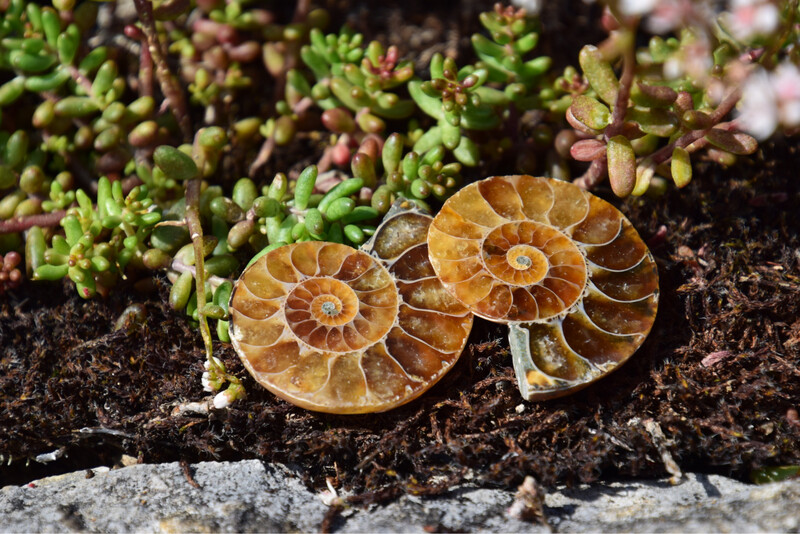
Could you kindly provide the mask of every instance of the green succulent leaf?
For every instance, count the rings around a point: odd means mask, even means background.
[[[443,143],[442,136],[442,128],[438,126],[432,127],[419,138],[413,147],[413,151],[417,153],[425,153],[434,148],[441,145]],[[407,173],[404,172],[404,174],[412,176]],[[414,174],[416,174],[416,170]]]
[[[609,181],[613,191],[617,196],[623,198],[629,196],[632,192],[636,184],[636,156],[629,140],[625,136],[619,135],[611,138],[607,144],[607,156]]]
[[[668,137],[677,131],[680,122],[677,116],[670,110],[659,108],[643,108],[635,107],[628,110],[627,118],[636,123],[643,132],[661,137]]]
[[[671,175],[677,187],[682,188],[689,184],[692,178],[692,169],[689,151],[681,147],[675,147],[672,154],[671,165]]]
[[[611,117],[611,113],[608,107],[594,98],[584,95],[579,95],[574,98],[570,109],[574,117],[583,124],[594,130],[601,131],[610,123]]]
[[[611,106],[616,105],[617,94],[619,89],[619,81],[614,72],[609,62],[603,58],[602,52],[595,45],[586,45],[581,50],[579,54],[579,63],[585,75],[591,86],[602,100]]]
[[[477,166],[480,160],[480,156],[478,147],[475,142],[466,136],[461,136],[459,144],[454,150],[453,153],[457,160],[464,165],[470,167]]]
[[[410,96],[423,112],[437,120],[442,120],[444,116],[444,112],[442,108],[442,103],[440,99],[430,96],[423,91],[422,86],[423,82],[420,80],[413,80],[408,82],[407,86]]]
[[[296,208],[300,210],[305,210],[308,206],[309,201],[317,178],[318,172],[317,168],[314,164],[305,168],[298,177],[295,187],[295,194],[294,199]]]
[[[168,177],[179,181],[183,181],[195,178],[199,172],[195,163],[191,157],[176,148],[165,145],[157,147],[153,155],[154,162],[164,173]]]

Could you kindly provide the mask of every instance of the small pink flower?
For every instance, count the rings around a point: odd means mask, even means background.
[[[800,72],[797,66],[789,62],[782,62],[775,70],[772,74],[771,79],[780,112],[779,114],[782,124],[786,126],[796,126],[800,125]]]
[[[723,14],[722,21],[725,28],[737,39],[741,41],[747,41],[754,37],[761,35],[768,35],[778,27],[780,16],[777,6],[768,0],[730,0],[730,12]]]
[[[800,72],[795,64],[784,62],[777,66],[772,76],[773,85],[777,96],[781,100],[800,99]]]
[[[531,15],[535,15],[539,13],[541,9],[542,5],[542,0],[512,0],[511,3],[519,8],[525,9],[527,13]]]
[[[708,19],[711,15],[704,2],[700,2],[689,0],[620,0],[618,4],[619,11],[626,16],[641,16],[646,17],[645,25],[651,33],[664,34],[686,26],[688,22],[700,19]]]
[[[759,67],[751,73],[744,83],[742,89],[742,96],[738,106],[738,120],[742,128],[757,139],[762,140],[768,138],[775,130],[779,124],[778,108],[773,86],[768,72]]]
[[[744,130],[760,140],[767,139],[779,126],[794,127],[800,126],[800,71],[797,66],[789,62],[783,62],[771,73],[758,66],[743,83],[742,96],[738,108],[739,114],[738,119]]]
[[[690,20],[694,17],[694,13],[700,6],[695,5],[696,3],[689,0],[660,0],[652,11],[646,22],[646,26],[649,31],[659,34],[665,34],[686,25],[686,21]]]
[[[710,72],[713,67],[713,61],[710,44],[704,34],[696,35],[692,41],[687,41],[678,51],[665,61],[663,68],[664,76],[668,79],[675,79],[687,76],[691,78],[694,82],[704,83],[708,80]]]

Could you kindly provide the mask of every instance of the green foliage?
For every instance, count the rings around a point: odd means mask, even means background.
[[[590,187],[602,177],[604,164],[613,190],[618,196],[641,195],[648,191],[651,178],[657,174],[670,177],[677,187],[685,187],[692,179],[692,154],[704,149],[716,161],[729,166],[738,155],[752,154],[757,148],[756,140],[746,133],[735,131],[735,124],[723,122],[739,97],[737,90],[729,91],[727,96],[720,97],[726,66],[734,57],[730,41],[719,41],[709,55],[717,63],[711,68],[698,73],[685,68],[679,75],[666,76],[688,54],[698,54],[699,37],[695,30],[686,29],[677,37],[652,37],[646,47],[634,49],[635,21],[626,20],[601,46],[585,45],[579,55],[579,63],[587,83],[574,96],[566,114],[567,121],[580,134],[594,139],[578,141],[572,145],[571,154],[576,160],[592,162],[594,172],[582,182]],[[618,75],[614,66],[623,61],[622,73]],[[621,105],[625,106],[624,111],[614,109]]]
[[[98,292],[105,293],[111,288],[129,265],[144,268],[143,257],[147,250],[147,240],[154,227],[161,219],[161,214],[151,209],[154,205],[146,186],[136,186],[127,195],[123,194],[121,182],[116,181],[112,183],[104,176],[98,181],[97,204],[93,203],[89,196],[80,188],[76,192],[77,206],[69,208],[60,222],[65,235],[55,234],[50,248],[45,248],[40,232],[29,232],[27,249],[34,258],[32,262],[36,267],[33,271],[33,280],[55,280],[68,276],[75,283],[79,294],[84,298],[90,298]]]
[[[386,129],[385,119],[402,119],[411,115],[415,108],[410,100],[401,98],[390,90],[407,82],[413,75],[413,68],[409,61],[400,62],[398,47],[392,46],[387,50],[377,41],[370,42],[365,51],[361,46],[364,37],[345,28],[338,35],[332,34],[324,35],[318,28],[310,31],[310,44],[303,47],[300,53],[304,62],[311,70],[317,82],[312,87],[298,71],[291,71],[287,77],[287,99],[291,105],[302,97],[312,98],[318,106],[325,110],[349,110],[356,113],[356,122],[363,132],[380,133]]]
[[[468,166],[476,166],[479,159],[478,147],[469,137],[463,134],[463,130],[489,130],[497,127],[501,121],[494,106],[505,107],[508,101],[503,92],[486,87],[479,94],[479,91],[488,78],[488,71],[484,69],[464,69],[459,72],[454,61],[450,58],[444,58],[439,54],[435,54],[431,61],[431,80],[426,82],[414,81],[409,83],[409,90],[414,100],[422,111],[437,120],[437,125],[429,129],[415,143],[414,150],[418,152],[426,152],[441,146],[451,150],[461,163]]]
[[[267,122],[262,130],[264,137],[274,137],[278,145],[285,144],[295,135],[297,116],[292,112],[303,99],[309,99],[323,111],[322,122],[330,131],[340,134],[383,134],[387,127],[386,121],[404,119],[423,113],[436,120],[436,124],[426,129],[412,129],[409,138],[414,141],[413,150],[422,154],[441,146],[464,166],[476,166],[481,158],[480,147],[469,135],[470,131],[500,130],[507,118],[511,101],[521,109],[533,109],[541,106],[544,98],[552,98],[551,94],[540,95],[540,90],[548,86],[543,77],[551,64],[548,57],[525,59],[538,42],[534,17],[527,16],[523,10],[499,8],[480,17],[493,39],[479,35],[473,36],[473,45],[480,60],[473,65],[468,65],[459,70],[452,59],[437,53],[431,59],[429,81],[415,78],[411,61],[400,61],[398,47],[385,48],[375,40],[362,49],[363,37],[344,27],[339,34],[324,34],[316,28],[310,32],[310,43],[301,49],[300,56],[315,78],[313,85],[298,69],[287,72],[286,99],[277,106],[281,117]],[[402,98],[405,91],[412,99]]]
[[[549,57],[543,56],[530,59],[524,59],[538,44],[539,36],[536,30],[536,18],[527,15],[523,10],[517,10],[510,6],[504,8],[498,4],[494,11],[480,14],[480,22],[489,32],[492,40],[480,34],[473,35],[471,39],[473,47],[480,60],[476,65],[476,69],[486,69],[488,73],[488,81],[505,84],[504,90],[509,99],[522,109],[542,108],[542,100],[536,94],[543,76],[550,69],[551,61]]]

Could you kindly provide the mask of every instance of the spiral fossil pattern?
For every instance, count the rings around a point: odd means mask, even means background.
[[[526,176],[492,177],[464,187],[446,202],[428,230],[430,262],[447,289],[476,315],[509,325],[509,341],[520,390],[526,399],[544,399],[564,395],[588,384],[623,364],[643,343],[655,319],[658,300],[658,276],[654,259],[630,222],[614,206],[564,181]]]
[[[230,304],[232,342],[249,372],[270,391],[292,403],[311,410],[335,413],[361,413],[388,410],[414,399],[438,381],[455,363],[463,349],[472,325],[472,314],[449,294],[435,276],[427,255],[426,235],[432,218],[416,211],[406,211],[387,219],[377,230],[373,240],[359,251],[337,243],[303,242],[274,249],[249,267],[236,283]]]

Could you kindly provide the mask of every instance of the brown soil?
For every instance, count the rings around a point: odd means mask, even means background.
[[[457,367],[421,399],[385,414],[347,417],[310,413],[277,399],[250,379],[230,346],[219,344],[214,349],[247,387],[248,399],[207,415],[177,412],[176,407],[206,398],[200,384],[203,356],[201,336],[167,306],[168,283],[158,278],[148,293],[125,284],[109,298],[83,302],[69,284],[27,284],[3,297],[0,306],[0,452],[5,460],[0,470],[2,483],[20,483],[47,474],[117,462],[123,452],[145,462],[259,459],[293,465],[310,485],[323,486],[327,477],[370,500],[389,498],[401,492],[437,493],[462,480],[512,487],[530,474],[546,485],[622,477],[654,477],[666,474],[662,451],[667,451],[683,470],[720,473],[744,479],[757,467],[800,463],[800,248],[800,182],[795,178],[800,159],[795,138],[765,145],[756,156],[728,169],[700,164],[694,181],[684,190],[671,189],[663,198],[614,201],[630,218],[658,259],[662,298],[653,332],[638,353],[615,374],[572,396],[539,404],[520,401],[502,327],[478,321]],[[475,27],[476,10],[468,17],[438,18],[437,37],[461,27],[457,47]],[[113,330],[118,317],[132,303],[143,307],[144,319]],[[499,162],[471,172],[469,179],[513,171],[511,164]],[[410,17],[391,34],[401,41],[409,25],[426,25],[425,17]],[[45,466],[29,459],[58,449],[64,456]],[[552,31],[555,36],[565,24],[558,13],[549,13]],[[275,165],[297,164],[289,152],[280,154]],[[368,38],[389,30],[380,25],[368,31]],[[564,54],[580,47],[574,36]],[[654,422],[666,437],[654,437]],[[362,29],[358,10],[352,20]],[[597,191],[610,200],[609,190]]]

